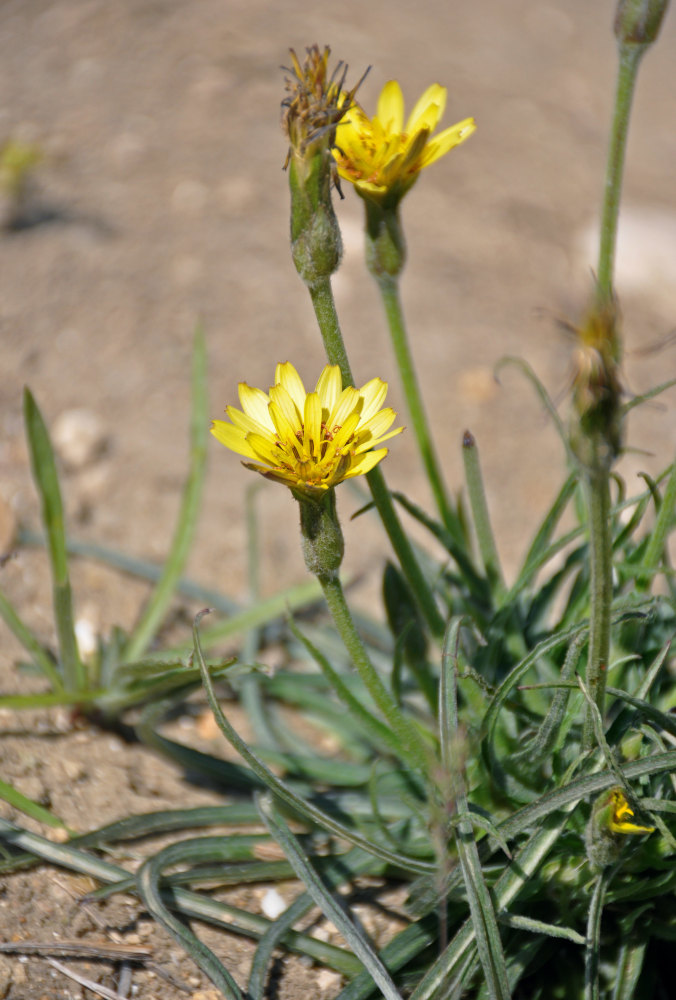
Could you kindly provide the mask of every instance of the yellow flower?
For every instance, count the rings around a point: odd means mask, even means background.
[[[649,833],[654,832],[655,827],[649,827],[633,823],[627,820],[626,817],[633,817],[634,813],[621,789],[615,787],[610,794],[610,801],[612,804],[612,814],[610,818],[609,827],[613,833],[628,834]]]
[[[318,498],[345,479],[367,473],[387,454],[388,449],[378,447],[386,440],[402,431],[402,427],[389,430],[397,415],[391,408],[380,409],[387,393],[387,383],[376,377],[359,389],[349,387],[342,389],[340,367],[327,365],[322,371],[314,391],[307,394],[299,374],[290,362],[277,364],[274,384],[267,393],[243,383],[238,384],[241,411],[232,406],[225,407],[230,422],[214,420],[211,433],[228,448],[261,464],[245,462],[245,466],[310,498]]]
[[[422,94],[404,125],[404,100],[398,81],[388,81],[379,97],[376,115],[371,120],[355,101],[338,126],[333,154],[340,176],[353,183],[362,196],[381,202],[387,201],[396,204],[417,179],[419,172],[468,138],[476,130],[474,119],[468,118],[432,136],[445,110],[447,89],[435,83]]]

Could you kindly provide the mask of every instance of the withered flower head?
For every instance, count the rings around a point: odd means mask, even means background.
[[[572,442],[574,450],[583,463],[588,464],[584,439],[597,436],[603,441],[606,460],[610,466],[620,453],[622,445],[621,401],[622,397],[620,320],[619,307],[616,301],[601,301],[594,304],[582,325],[576,328],[577,344],[574,356],[573,399],[577,431]]]
[[[287,95],[282,102],[282,127],[290,142],[287,164],[290,158],[307,161],[318,153],[330,150],[335,144],[336,126],[352,106],[354,96],[364,77],[349,91],[344,90],[348,66],[341,60],[330,74],[328,66],[331,49],[326,45],[321,52],[317,44],[307,48],[306,57],[302,66],[294,49],[290,49],[292,68],[283,67],[289,75],[285,77]]]

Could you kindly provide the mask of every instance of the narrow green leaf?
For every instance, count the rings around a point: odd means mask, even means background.
[[[67,829],[65,823],[51,812],[22,793],[0,778],[0,797],[16,809],[39,822],[54,828]]]
[[[645,588],[649,586],[659,566],[662,559],[667,538],[676,521],[676,462],[673,463],[667,484],[654,528],[650,534],[648,542],[641,565],[641,574],[638,580],[641,587]]]
[[[10,630],[31,657],[36,665],[49,681],[55,692],[63,691],[63,683],[60,675],[51,657],[29,628],[18,615],[15,610],[2,591],[0,591],[0,615]]]
[[[529,549],[520,572],[510,591],[510,596],[519,592],[530,584],[542,564],[541,560],[548,551],[553,533],[577,487],[578,477],[577,471],[569,475],[540,526]]]
[[[474,836],[465,789],[464,777],[451,749],[459,747],[460,741],[457,699],[457,677],[458,667],[457,654],[460,620],[456,619],[449,622],[443,649],[439,714],[444,780],[453,799],[459,822],[454,829],[456,846],[468,900],[478,953],[490,996],[496,1000],[508,1000],[510,993],[505,958],[493,903],[484,878]]]
[[[258,795],[257,802],[261,816],[269,830],[283,849],[298,878],[303,882],[307,890],[326,917],[331,921],[344,937],[353,953],[359,958],[378,986],[386,1000],[402,1000],[401,995],[396,988],[387,970],[370,944],[361,928],[354,922],[326,888],[305,855],[298,841],[273,805],[272,797],[268,795]]]
[[[599,1000],[599,972],[601,941],[601,918],[606,889],[610,879],[610,873],[608,869],[604,869],[598,876],[595,883],[589,908],[587,927],[585,962],[585,1000]]]
[[[617,970],[611,1000],[634,1000],[639,979],[643,968],[648,942],[644,940],[631,940],[626,940],[621,944],[617,963]]]
[[[222,993],[227,1000],[243,1000],[242,994],[233,978],[214,953],[192,931],[189,927],[178,919],[164,904],[159,883],[165,868],[190,859],[189,848],[194,845],[181,843],[164,849],[143,864],[137,874],[137,884],[139,893],[147,910],[168,933],[184,948],[199,967]]]
[[[475,439],[469,431],[465,431],[462,450],[469,501],[479,549],[488,580],[495,595],[497,605],[500,605],[505,594],[505,585],[489,514]]]
[[[543,384],[529,364],[521,358],[512,356],[506,356],[499,361],[495,368],[496,377],[502,368],[509,366],[515,367],[531,382],[549,415],[569,458],[574,462],[575,459],[571,451],[567,432],[556,407]]]
[[[26,388],[24,392],[24,417],[32,471],[41,505],[42,517],[47,538],[53,587],[53,602],[64,688],[70,693],[84,691],[87,685],[85,669],[79,657],[75,635],[71,591],[65,537],[63,508],[54,454],[47,429],[39,409],[30,391]]]
[[[296,923],[308,914],[315,904],[308,893],[304,893],[289,905],[285,911],[271,924],[269,928],[261,938],[253,958],[247,988],[248,997],[252,1000],[264,1000],[267,972],[269,965],[272,960],[274,952]]]
[[[586,937],[573,929],[565,926],[555,925],[521,915],[502,912],[497,916],[500,923],[513,928],[527,931],[534,934],[542,934],[552,937],[568,940],[575,944],[584,946],[586,942]]]

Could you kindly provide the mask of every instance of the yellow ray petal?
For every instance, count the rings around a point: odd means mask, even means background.
[[[247,436],[247,443],[250,445],[253,457],[261,461],[274,467],[279,465],[279,460],[281,456],[279,447],[272,443],[268,437],[252,433]]]
[[[427,166],[434,162],[471,136],[476,129],[475,119],[469,118],[446,129],[430,140],[422,156],[422,166]]]
[[[298,408],[299,414],[303,414],[306,391],[302,381],[295,367],[289,362],[281,363],[276,366],[275,380],[277,384],[281,385],[291,397]]]
[[[244,412],[255,421],[262,425],[260,426],[273,430],[267,409],[269,401],[269,397],[261,389],[250,387],[247,383],[241,382],[238,387],[239,398]]]
[[[401,133],[403,129],[404,113],[404,102],[400,84],[395,80],[391,80],[385,84],[380,94],[378,101],[376,116],[385,132],[394,133]]]
[[[426,127],[432,132],[435,128],[443,115],[446,105],[447,89],[437,84],[431,84],[418,100],[409,116],[406,126],[406,132],[410,134],[421,128]]]
[[[259,421],[255,420],[251,417],[235,408],[234,406],[228,405],[225,412],[234,426],[237,427],[246,433],[253,432],[261,433],[265,432],[269,432],[267,426],[263,427]]]
[[[270,399],[275,405],[284,415],[286,420],[292,429],[291,433],[294,435],[302,435],[303,408],[299,411],[297,405],[288,392],[282,385],[278,384],[270,389]]]
[[[342,390],[342,379],[339,366],[335,365],[327,365],[321,373],[316,386],[316,391],[319,396],[323,411],[327,411],[324,416],[325,421],[330,416],[333,411]]]
[[[327,425],[331,433],[336,426],[342,427],[350,414],[357,409],[361,410],[360,393],[353,387],[346,387],[342,392],[331,414]]]
[[[355,449],[355,455],[360,455],[371,449],[377,448],[386,441],[396,436],[404,431],[405,427],[401,426],[379,436],[369,437],[368,441],[358,443]]]
[[[246,437],[243,431],[224,421],[214,420],[212,423],[211,432],[214,437],[231,450],[241,455],[248,457],[257,458],[256,453],[248,442]]]
[[[292,424],[288,418],[288,412],[275,401],[270,402],[270,415],[276,429],[276,435],[283,449],[287,452],[293,444],[298,445],[298,438],[296,432],[296,427]],[[295,413],[295,407],[293,407],[293,413]]]
[[[380,409],[386,397],[388,389],[388,384],[379,378],[374,378],[365,384],[359,391],[364,402],[361,412],[361,419],[363,423],[369,421],[374,414]]]
[[[313,459],[318,459],[320,454],[322,415],[322,405],[317,391],[308,394],[305,401],[303,448]]]
[[[350,478],[367,473],[373,468],[389,453],[387,448],[368,452],[360,456],[351,463],[351,465],[344,478]]]
[[[357,434],[361,445],[362,440],[369,440],[373,441],[386,432],[390,428],[396,417],[395,411],[391,408],[385,408],[374,415],[370,420],[360,423]]]

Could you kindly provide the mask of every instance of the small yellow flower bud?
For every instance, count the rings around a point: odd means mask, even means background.
[[[637,824],[631,821],[634,814],[621,787],[614,787],[600,796],[594,804],[586,832],[587,855],[591,863],[598,867],[604,867],[614,862],[621,852],[621,836],[654,832],[654,827]]]

